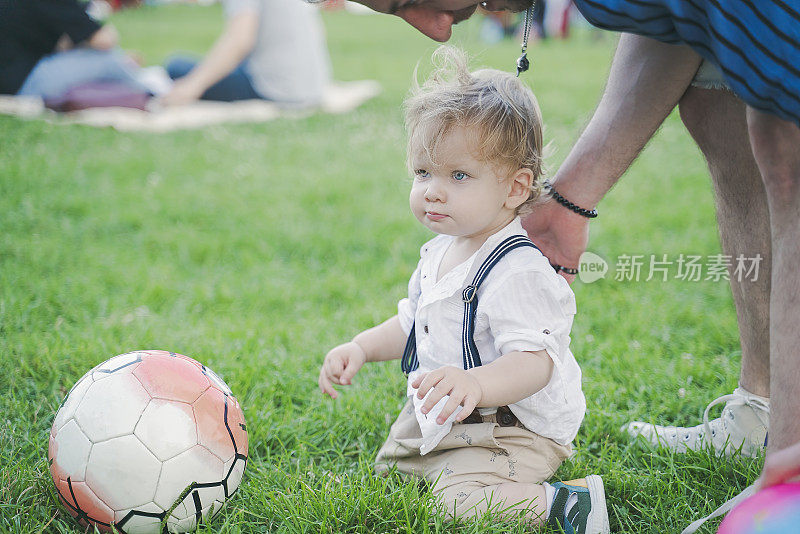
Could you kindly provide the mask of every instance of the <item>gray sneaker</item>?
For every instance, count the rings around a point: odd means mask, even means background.
[[[663,446],[678,452],[701,449],[711,445],[717,453],[731,454],[740,450],[742,455],[750,457],[756,456],[766,445],[769,422],[769,398],[754,395],[741,388],[737,388],[732,394],[721,396],[710,403],[705,410],[702,424],[692,427],[663,426],[637,421],[629,423],[621,429],[633,437],[641,436],[655,446]],[[709,410],[722,402],[726,403],[719,418],[709,421]]]

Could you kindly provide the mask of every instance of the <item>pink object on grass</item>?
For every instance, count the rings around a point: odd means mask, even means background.
[[[728,513],[718,529],[717,534],[755,534],[800,533],[800,483],[792,483],[773,486],[760,491],[743,501]]]
[[[108,81],[104,82],[94,82],[74,87],[59,97],[45,100],[45,106],[59,112],[68,112],[101,107],[121,107],[145,110],[151,95],[145,91],[120,82]]]

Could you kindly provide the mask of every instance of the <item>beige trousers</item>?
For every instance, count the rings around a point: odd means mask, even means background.
[[[495,421],[494,415],[484,417],[482,423],[466,424],[457,423],[433,450],[424,456],[419,453],[422,440],[420,428],[415,416],[413,404],[410,398],[391,428],[388,438],[377,455],[375,469],[377,473],[384,474],[393,467],[401,473],[425,479],[443,506],[448,517],[462,517],[479,516],[490,510],[503,509],[514,504],[494,502],[484,488],[510,482],[540,484],[550,478],[562,462],[572,454],[571,445],[562,445],[519,426],[501,427]]]

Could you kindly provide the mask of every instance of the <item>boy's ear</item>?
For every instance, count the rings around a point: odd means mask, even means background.
[[[520,168],[511,175],[511,180],[509,193],[505,205],[508,208],[514,210],[529,199],[534,178],[532,170],[527,168]]]

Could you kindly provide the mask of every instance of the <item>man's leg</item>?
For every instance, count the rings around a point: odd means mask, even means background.
[[[797,312],[800,307],[800,207],[800,127],[771,115],[748,108],[747,115],[752,150],[765,184],[770,216],[772,251],[772,274],[770,300],[770,378],[772,405],[771,429],[769,443],[769,451],[781,449],[800,441],[800,329]]]
[[[730,282],[737,313],[742,354],[739,389],[719,401],[727,401],[721,417],[693,427],[663,426],[640,422],[631,423],[627,428],[632,435],[641,434],[654,444],[661,444],[676,450],[696,449],[712,445],[717,451],[742,449],[745,454],[754,455],[764,446],[769,418],[769,339],[770,237],[769,216],[765,188],[751,150],[747,129],[746,106],[727,89],[703,89],[691,87],[679,102],[682,121],[705,156],[714,186],[720,236],[723,252],[731,256],[734,263],[740,254],[747,259],[761,256],[758,277],[731,275]]]
[[[690,88],[680,102],[680,113],[685,126],[705,156],[714,187],[720,238],[724,254],[731,256],[734,266],[739,255],[748,258],[761,257],[758,276],[754,281],[743,276],[731,276],[730,282],[736,309],[741,342],[742,362],[739,385],[749,392],[760,396],[769,397],[769,316],[770,262],[771,254],[769,216],[765,188],[751,150],[747,130],[746,105],[729,90]]]

